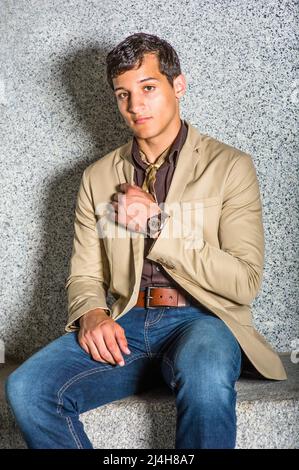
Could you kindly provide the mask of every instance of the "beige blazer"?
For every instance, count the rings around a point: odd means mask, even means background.
[[[264,338],[253,326],[250,304],[256,296],[261,286],[264,257],[264,240],[260,194],[255,168],[250,155],[201,133],[187,121],[188,135],[179,156],[164,208],[170,215],[159,237],[155,240],[147,258],[160,263],[170,276],[195,298],[225,322],[236,338],[248,358],[262,375],[268,378],[280,380],[286,379],[286,373],[279,357]],[[68,320],[65,331],[77,329],[74,322],[89,310],[99,307],[108,309],[110,316],[116,320],[126,314],[136,304],[140,283],[143,263],[144,235],[130,232],[118,225],[119,232],[111,231],[117,227],[107,219],[107,204],[120,183],[127,182],[133,184],[134,168],[131,157],[132,138],[128,143],[114,150],[87,167],[83,173],[77,199],[75,214],[73,250],[70,262],[70,271],[65,285],[68,295]],[[184,223],[184,231],[179,237],[173,228],[177,217],[177,211],[171,208],[187,206],[188,224]],[[106,302],[108,289],[116,300],[109,309]],[[204,242],[191,244],[202,231]],[[201,216],[196,218],[199,207]]]

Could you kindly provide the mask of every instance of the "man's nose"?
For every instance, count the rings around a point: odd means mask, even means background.
[[[140,94],[131,94],[128,103],[128,111],[134,114],[139,115],[141,114],[144,108],[144,100],[142,95]]]

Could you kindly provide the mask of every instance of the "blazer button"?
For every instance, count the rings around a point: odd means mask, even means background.
[[[167,268],[170,269],[174,269],[175,266],[171,264],[168,264],[165,259],[161,258],[158,258],[157,261],[158,262],[162,264]]]
[[[171,264],[164,264],[165,267],[169,269],[174,269],[175,266]]]

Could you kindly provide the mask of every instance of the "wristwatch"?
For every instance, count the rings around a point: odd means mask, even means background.
[[[150,238],[157,234],[157,232],[161,231],[166,223],[167,218],[168,220],[169,214],[162,210],[161,211],[161,212],[147,219],[147,223],[146,234]]]

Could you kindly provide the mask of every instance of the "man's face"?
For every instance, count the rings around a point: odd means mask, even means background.
[[[185,78],[182,74],[175,78],[173,82],[173,88],[169,83],[165,75],[160,73],[158,59],[154,54],[146,54],[143,58],[143,62],[139,69],[135,68],[124,73],[113,79],[114,90],[119,110],[129,128],[131,129],[136,137],[147,139],[155,137],[162,133],[176,121],[179,120],[179,98],[184,94],[186,86]],[[142,121],[140,118],[149,118]]]

